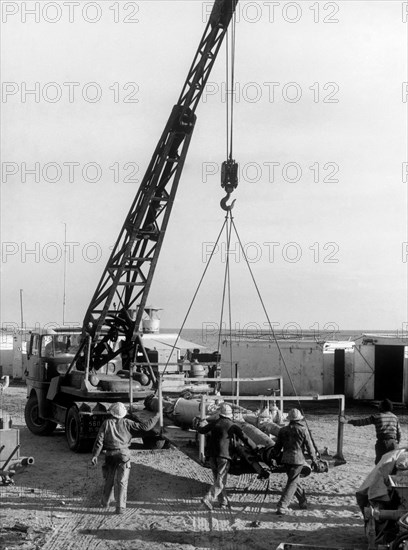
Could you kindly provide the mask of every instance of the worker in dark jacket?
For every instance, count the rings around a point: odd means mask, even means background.
[[[348,420],[348,424],[355,426],[363,426],[371,424],[374,424],[377,438],[375,445],[375,464],[378,463],[383,455],[388,452],[398,448],[399,443],[401,439],[401,430],[399,421],[397,417],[393,412],[393,403],[388,399],[384,399],[379,406],[379,412],[370,416],[365,418]]]
[[[197,429],[198,433],[203,434],[208,434],[206,445],[206,453],[213,473],[214,483],[201,501],[208,509],[212,509],[212,501],[217,499],[221,508],[228,506],[229,504],[225,491],[230,464],[231,459],[230,448],[231,441],[235,435],[244,440],[246,440],[239,426],[235,425],[232,420],[233,416],[232,408],[229,404],[223,403],[220,409],[219,418],[209,421],[206,425],[201,425],[202,419]]]
[[[287,482],[277,506],[277,515],[284,515],[289,513],[289,505],[294,495],[295,496],[301,509],[307,509],[307,500],[305,492],[300,485],[300,476],[303,468],[306,462],[303,452],[304,446],[310,455],[313,462],[316,461],[316,454],[314,449],[306,426],[302,423],[303,417],[299,410],[295,408],[289,411],[288,415],[289,425],[285,426],[279,430],[274,448],[274,452],[277,456],[282,451],[282,455],[281,462],[284,466],[287,477]]]
[[[112,416],[104,421],[99,430],[93,449],[92,464],[96,466],[100,452],[105,449],[105,462],[102,467],[103,475],[105,482],[101,502],[102,506],[108,508],[114,492],[116,502],[116,514],[123,514],[126,508],[128,482],[130,470],[130,451],[129,449],[132,437],[141,436],[140,432],[145,432],[151,430],[157,422],[159,415],[156,415],[146,422],[139,422],[126,418],[127,410],[123,403],[117,402],[110,407],[109,412]]]

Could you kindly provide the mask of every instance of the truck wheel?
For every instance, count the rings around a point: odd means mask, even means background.
[[[405,548],[406,547],[406,543],[408,539],[408,533],[404,532],[403,533],[398,535],[396,539],[392,542],[391,547],[392,550],[401,550]]]
[[[67,413],[65,427],[65,432],[68,445],[71,450],[75,452],[85,452],[89,451],[92,445],[93,441],[88,439],[81,438],[81,431],[80,414],[76,406],[71,406]]]
[[[34,395],[29,397],[26,403],[24,415],[25,415],[25,421],[28,428],[33,434],[38,435],[49,435],[53,432],[57,425],[57,423],[44,419],[40,418],[39,415],[38,398]]]

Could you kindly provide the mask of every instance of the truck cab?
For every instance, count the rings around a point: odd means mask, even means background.
[[[88,450],[95,438],[101,424],[108,415],[109,406],[116,401],[129,401],[131,394],[133,399],[140,402],[153,393],[151,380],[140,369],[136,369],[131,376],[129,370],[123,369],[121,353],[104,364],[96,371],[90,366],[85,347],[81,347],[82,329],[57,329],[32,332],[27,349],[27,365],[26,372],[27,400],[25,408],[25,422],[30,431],[36,435],[50,435],[59,424],[64,428],[69,447],[75,451]],[[120,350],[121,342],[115,343]]]
[[[65,374],[79,348],[81,330],[67,330],[61,331],[49,330],[44,332],[32,332],[27,349],[27,366],[25,374],[28,380],[46,383],[59,374]]]

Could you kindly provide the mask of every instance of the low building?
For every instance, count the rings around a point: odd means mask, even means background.
[[[353,341],[320,341],[313,339],[280,339],[248,337],[242,336],[224,339],[221,352],[223,359],[221,377],[238,375],[242,377],[283,376],[283,395],[315,395],[344,394],[347,398],[359,400],[380,400],[386,397],[397,403],[408,403],[408,337],[395,334],[362,334]],[[265,392],[264,384],[251,384],[251,392]],[[243,394],[250,393],[249,385],[242,383],[239,390]],[[223,383],[223,391],[232,392],[232,385]]]

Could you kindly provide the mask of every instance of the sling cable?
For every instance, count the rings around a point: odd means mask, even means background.
[[[226,213],[224,226],[226,230],[226,257],[223,292],[218,340],[218,351],[220,350],[221,342],[225,299],[227,295],[228,301],[229,333],[230,351],[230,375],[232,379],[238,375],[237,365],[234,373],[234,366],[232,348],[232,327],[231,294],[230,263],[229,262],[231,237],[233,229],[238,240],[240,250],[244,258],[267,320],[268,326],[277,347],[279,355],[285,370],[294,394],[298,399],[298,394],[271,322],[240,238],[233,220],[232,212],[235,202],[235,198],[231,204],[227,204],[232,193],[238,185],[238,164],[233,157],[234,103],[233,97],[235,78],[235,53],[236,19],[235,13],[231,23],[231,31],[227,31],[226,50],[226,132],[227,160],[222,163],[221,174],[221,186],[226,190],[226,195],[220,202],[220,206]],[[321,460],[320,455],[314,440],[309,426],[305,417],[305,423],[317,456],[316,467],[322,471],[326,470],[327,464]],[[299,408],[302,412],[301,401],[297,399]]]

